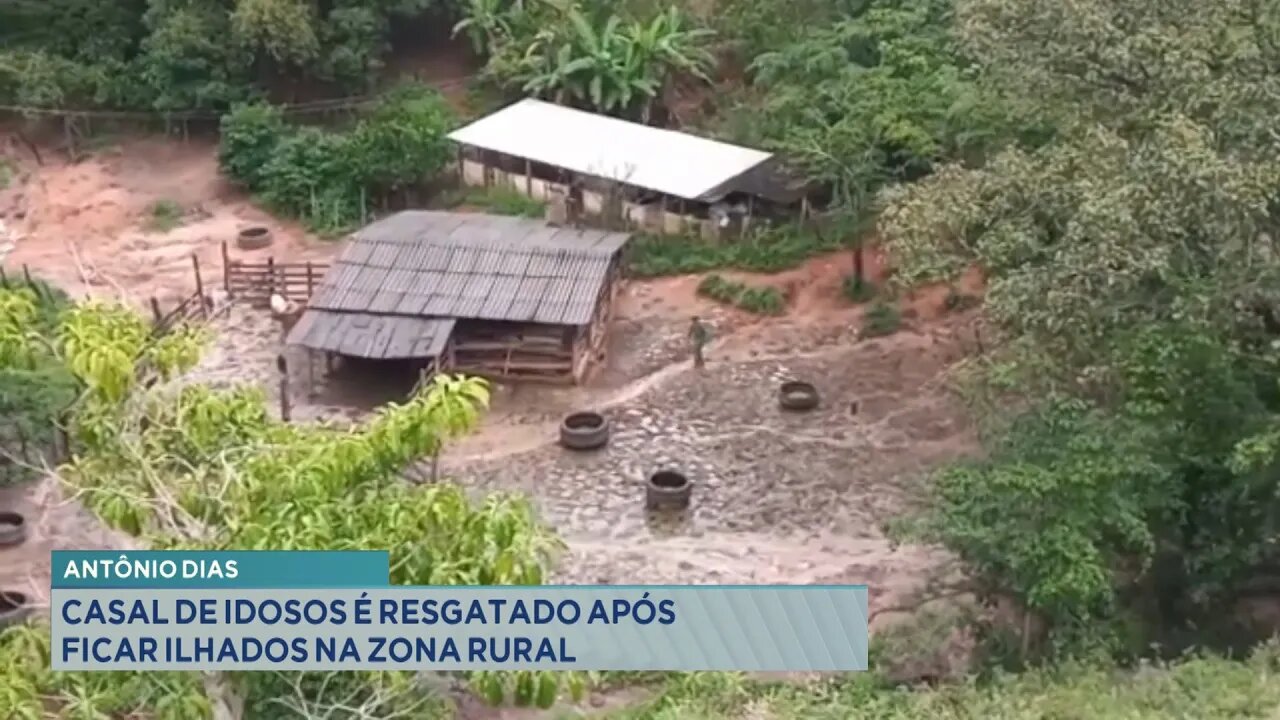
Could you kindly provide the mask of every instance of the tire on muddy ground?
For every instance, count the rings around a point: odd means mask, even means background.
[[[0,629],[16,624],[24,620],[31,610],[31,603],[27,595],[21,592],[10,590],[0,590]]]
[[[610,436],[610,422],[599,413],[591,412],[578,412],[566,416],[560,426],[560,444],[567,449],[576,450],[592,450],[600,448],[607,444]]]
[[[260,226],[256,226],[242,229],[238,235],[236,240],[236,244],[239,249],[248,250],[255,250],[264,248],[268,246],[272,243],[273,239],[272,233],[268,228]]]
[[[645,501],[646,509],[653,511],[684,511],[690,506],[692,484],[684,474],[670,470],[661,470],[650,475],[647,481]]]
[[[819,395],[815,386],[806,382],[793,381],[783,383],[779,390],[779,403],[783,409],[793,411],[807,411],[816,408],[819,403]]]
[[[9,511],[0,512],[0,546],[8,546],[20,544],[26,540],[26,526],[24,516],[20,513]]]

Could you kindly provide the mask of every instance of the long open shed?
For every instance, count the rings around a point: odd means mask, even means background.
[[[543,201],[563,197],[587,215],[613,215],[635,227],[678,233],[697,225],[706,234],[719,233],[728,215],[716,220],[713,210],[717,206],[741,220],[743,229],[753,213],[766,207],[785,208],[804,203],[808,189],[787,179],[773,154],[673,130],[654,127],[529,98],[510,105],[450,133],[449,138],[459,145],[459,171],[464,184],[476,186],[505,186]]]
[[[539,220],[501,216],[408,210],[375,222],[356,233],[339,259],[328,271],[285,342],[333,355],[378,360],[419,360],[423,367],[489,377],[574,382],[582,380],[592,360],[602,355],[606,329],[620,274],[620,253],[630,234],[552,227]]]

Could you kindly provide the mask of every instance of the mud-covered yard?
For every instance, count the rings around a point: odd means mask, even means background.
[[[963,319],[929,311],[939,298],[919,298],[916,322],[889,338],[859,340],[859,309],[837,306],[766,321],[727,311],[697,299],[689,279],[628,283],[611,330],[608,361],[585,387],[496,386],[492,407],[478,431],[449,447],[441,459],[441,474],[478,491],[526,492],[569,545],[554,579],[570,583],[868,583],[872,588],[872,609],[903,604],[904,597],[944,570],[944,557],[916,546],[893,550],[881,527],[916,496],[925,469],[972,451],[975,439],[948,387],[948,369],[973,345]],[[240,307],[218,324],[219,339],[189,379],[220,384],[258,382],[277,398],[280,329],[261,311]],[[400,398],[411,380],[354,371],[326,376],[319,361],[312,387],[303,353],[291,351],[290,405],[295,419],[356,420],[379,403]],[[680,470],[694,482],[693,510],[684,520],[649,519],[643,509],[644,481],[650,473],[663,468]],[[599,452],[574,453],[557,445],[558,423],[567,413],[587,409],[601,411],[613,422],[612,442]],[[822,394],[822,406],[807,414],[782,411],[777,402],[778,385],[791,378],[814,382]],[[717,333],[707,368],[691,368],[685,336],[690,315],[708,318]],[[419,479],[429,476],[427,461],[409,476]]]
[[[975,439],[946,391],[947,368],[964,354],[964,318],[946,315],[939,292],[906,299],[904,331],[880,340],[859,340],[861,310],[841,300],[840,283],[852,266],[848,253],[835,253],[773,277],[725,276],[783,287],[791,301],[784,317],[763,319],[727,309],[696,296],[698,276],[628,282],[610,328],[607,360],[583,387],[495,386],[492,407],[478,432],[448,447],[440,462],[444,475],[478,491],[526,491],[569,546],[555,576],[563,582],[646,582],[868,583],[873,609],[896,605],[948,562],[922,547],[893,550],[880,527],[914,497],[924,469],[973,450]],[[77,163],[19,160],[17,181],[0,194],[0,214],[6,222],[6,268],[29,267],[77,294],[122,295],[142,306],[148,296],[179,297],[192,289],[191,252],[207,267],[206,288],[218,297],[219,244],[246,223],[270,225],[277,235],[273,249],[237,255],[324,259],[340,249],[273,221],[220,181],[210,149],[143,141]],[[322,361],[309,365],[303,352],[281,348],[281,329],[265,311],[236,304],[209,325],[214,341],[186,382],[260,385],[278,413],[281,386],[275,358],[282,352],[289,358],[288,404],[294,421],[356,421],[381,404],[402,398],[414,378],[352,367],[328,375]],[[32,536],[24,546],[0,550],[0,583],[47,592],[48,552],[51,548],[118,547],[122,544],[48,482],[4,490],[0,502],[27,514]],[[679,469],[695,483],[692,513],[681,522],[650,523],[642,510],[646,475],[663,468]],[[556,445],[559,420],[577,410],[600,410],[613,421],[613,441],[601,451],[574,454]],[[777,387],[786,378],[813,381],[823,394],[821,408],[807,414],[782,413],[776,402]],[[692,370],[685,335],[691,315],[702,316],[715,329],[708,367]],[[176,228],[152,228],[150,207],[169,199],[187,211]]]
[[[692,278],[628,283],[611,327],[608,359],[585,387],[496,386],[492,406],[479,431],[447,448],[441,460],[441,474],[478,491],[526,492],[569,547],[553,578],[569,583],[865,583],[871,586],[872,610],[894,606],[946,570],[946,558],[920,547],[892,548],[881,527],[910,503],[927,468],[972,451],[975,439],[947,389],[947,369],[967,351],[963,319],[926,312],[901,332],[883,339],[859,340],[859,309],[836,306],[764,320],[725,310],[696,298]],[[260,385],[278,409],[280,329],[267,312],[235,304],[211,324],[212,345],[186,382]],[[316,361],[313,385],[303,353],[290,349],[290,404],[294,421],[356,421],[382,403],[402,398],[412,378],[349,370],[327,375]],[[643,508],[644,481],[651,472],[665,468],[683,471],[694,483],[692,511],[681,520],[647,518]],[[559,420],[568,412],[599,410],[612,420],[613,436],[607,448],[583,454],[564,450],[556,443]],[[46,497],[47,509],[28,503],[38,526],[56,526],[59,537],[91,539],[83,517]],[[822,406],[808,413],[784,412],[777,404],[778,385],[789,378],[811,381],[822,393]],[[707,318],[716,332],[706,369],[692,369],[685,338],[690,315]],[[24,562],[47,563],[48,548],[78,546],[48,537],[32,545],[41,557],[23,551]],[[12,551],[0,554],[0,575],[40,577],[48,570],[16,569]],[[409,476],[427,477],[425,463]],[[924,297],[916,304],[924,308],[938,299]]]

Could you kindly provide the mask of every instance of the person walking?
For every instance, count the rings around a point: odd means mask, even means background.
[[[689,332],[689,337],[692,347],[695,368],[701,368],[705,366],[704,349],[711,339],[711,332],[701,321],[699,317],[693,316]]]

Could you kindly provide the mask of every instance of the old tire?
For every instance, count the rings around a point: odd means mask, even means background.
[[[5,590],[0,592],[0,629],[23,621],[31,609],[29,598],[22,592]]]
[[[600,448],[607,444],[610,434],[610,425],[608,420],[598,413],[592,412],[579,412],[566,416],[560,425],[560,442],[563,447],[574,450],[591,450]]]
[[[680,511],[686,509],[690,506],[692,485],[686,476],[679,472],[668,470],[663,470],[654,473],[649,477],[646,486],[646,509],[653,511],[663,510]]]
[[[781,384],[779,392],[779,403],[783,409],[793,411],[807,411],[816,408],[819,403],[819,397],[816,387],[809,383],[792,381]]]
[[[248,250],[255,250],[264,248],[268,246],[272,243],[273,239],[272,233],[268,228],[259,226],[242,229],[237,236],[236,244],[239,249]]]
[[[26,528],[24,516],[16,512],[6,511],[0,513],[0,546],[7,546],[21,544],[26,538]]]

